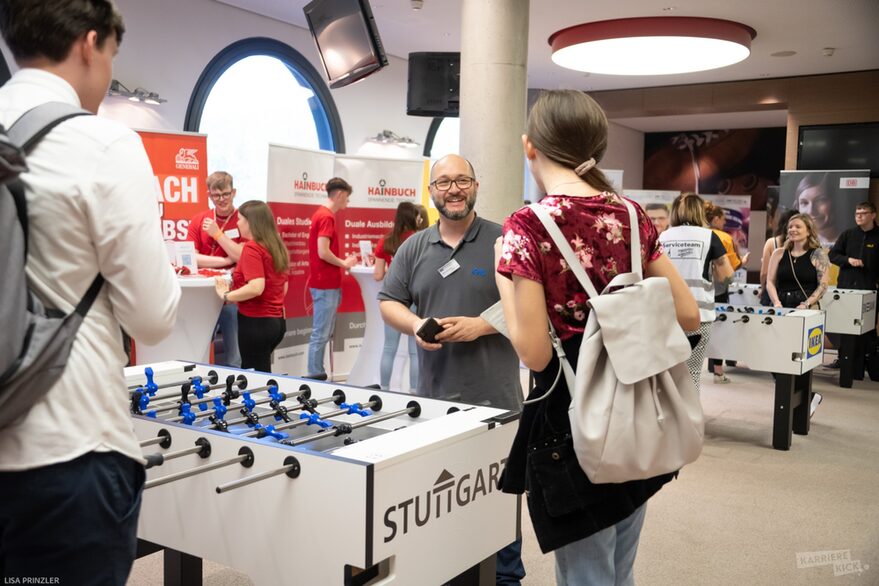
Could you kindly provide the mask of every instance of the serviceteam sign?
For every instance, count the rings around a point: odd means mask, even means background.
[[[189,133],[172,133],[149,131],[138,131],[150,161],[156,179],[163,240],[186,240],[190,219],[196,214],[207,209],[208,205],[206,188],[207,168],[207,144],[205,135]]]
[[[308,282],[309,273],[308,238],[312,215],[326,200],[326,182],[335,175],[344,179],[354,187],[347,209],[336,214],[336,225],[340,241],[339,254],[343,258],[349,254],[358,254],[360,240],[371,241],[374,248],[378,238],[392,230],[396,207],[401,201],[421,202],[426,167],[423,160],[406,160],[338,155],[334,153],[269,144],[267,198],[275,216],[279,231],[290,253],[291,262],[288,293],[286,301],[287,331],[285,338],[274,353],[274,369],[293,373],[305,373],[307,346],[312,324],[312,305]],[[342,282],[342,299],[336,321],[331,364],[334,373],[348,373],[356,356],[344,351],[359,349],[365,325],[364,308],[360,289],[353,277],[345,275]]]

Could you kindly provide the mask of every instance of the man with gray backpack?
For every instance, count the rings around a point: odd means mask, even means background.
[[[137,519],[144,476],[142,455],[128,414],[128,394],[122,371],[126,360],[120,335],[123,329],[138,341],[156,344],[169,333],[175,322],[180,292],[162,244],[152,169],[137,134],[122,125],[90,114],[96,113],[112,78],[112,62],[125,27],[112,0],[4,0],[0,5],[0,30],[20,69],[0,91],[0,125],[10,132],[0,132],[0,223],[4,236],[0,312],[4,334],[0,346],[0,574],[16,583],[45,578],[64,584],[124,584],[135,556]]]

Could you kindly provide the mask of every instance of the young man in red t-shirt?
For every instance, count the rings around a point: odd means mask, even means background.
[[[242,245],[238,227],[238,212],[233,203],[236,192],[233,186],[233,178],[228,172],[216,171],[207,177],[207,185],[213,208],[195,215],[190,222],[186,240],[194,242],[197,255],[198,268],[231,268],[237,263],[241,255]],[[225,364],[229,366],[240,367],[241,359],[238,344],[237,311],[235,304],[228,303],[223,306],[216,325],[222,333],[224,345]]]
[[[307,372],[307,377],[325,380],[324,352],[334,325],[337,310],[341,300],[341,281],[343,271],[353,267],[357,260],[356,255],[349,255],[343,259],[339,256],[339,238],[336,228],[335,213],[346,208],[353,188],[343,179],[336,177],[329,180],[326,187],[328,196],[326,202],[319,207],[312,217],[308,241],[309,263],[310,273],[308,282],[313,304],[313,327],[309,342]]]

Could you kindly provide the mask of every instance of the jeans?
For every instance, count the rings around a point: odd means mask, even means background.
[[[522,543],[521,539],[518,539],[497,552],[496,557],[496,586],[519,586],[526,573],[521,557],[521,551]]]
[[[136,554],[136,533],[145,473],[143,465],[116,452],[92,452],[66,462],[22,471],[0,472],[0,575],[6,579],[5,583],[27,583],[25,579],[45,578],[56,580],[44,583],[71,584],[95,584],[124,586]]]
[[[633,567],[646,510],[646,503],[627,518],[610,527],[581,540],[569,544],[555,551],[556,561],[556,578],[558,586],[602,585],[629,586],[634,585]]]
[[[341,299],[341,289],[319,289],[309,288],[313,303],[313,325],[309,343],[307,365],[307,375],[326,375],[324,364],[324,352],[334,327],[336,315]]]
[[[241,356],[238,343],[238,336],[237,305],[233,303],[223,304],[217,323],[217,326],[222,333],[224,346],[225,365],[237,368],[241,367]]]
[[[389,389],[396,354],[398,347],[401,334],[398,330],[386,324],[384,327],[385,331],[384,344],[380,365],[380,380],[381,388],[385,390]],[[417,390],[419,373],[417,350],[417,346],[414,336],[409,335],[408,341],[410,390]]]

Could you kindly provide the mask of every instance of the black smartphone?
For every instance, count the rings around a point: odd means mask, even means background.
[[[432,317],[426,320],[416,333],[418,337],[419,337],[426,342],[431,343],[436,343],[436,336],[445,329]]]

